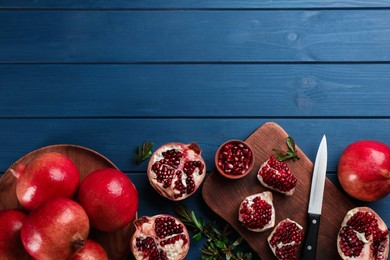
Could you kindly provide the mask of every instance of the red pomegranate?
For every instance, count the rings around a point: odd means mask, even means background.
[[[89,232],[89,222],[87,214],[79,204],[72,200],[65,198],[55,198],[46,201],[30,212],[21,229],[21,236],[22,242],[25,248],[30,255],[37,259],[43,260],[56,259],[68,259],[80,250],[84,245]]]
[[[270,156],[270,158],[262,164],[259,170],[257,175],[258,179],[262,185],[266,187],[276,191],[287,195],[291,195],[294,193],[297,182],[296,178],[290,170],[286,163],[282,161],[278,161],[275,156]]]
[[[16,209],[8,209],[0,211],[0,253],[1,259],[32,259],[25,250],[21,240],[20,233],[23,224],[27,217],[23,211]]]
[[[273,198],[272,193],[268,191],[260,193],[251,195],[245,198],[240,205],[239,210],[239,221],[247,228],[252,231],[256,232],[260,232],[264,231],[273,227],[275,223],[275,210],[272,202]]]
[[[80,174],[75,164],[66,156],[62,154],[54,152],[48,152],[40,155],[26,165],[20,164],[14,169],[11,170],[17,179],[16,186],[16,195],[19,202],[26,210],[30,211],[40,204],[49,199],[57,197],[74,198],[80,183]]]
[[[138,193],[136,188],[128,176],[119,170],[112,168],[103,168],[95,171],[89,174],[81,183],[78,195],[79,202],[83,207],[89,216],[92,226],[97,229],[106,232],[111,232],[121,228],[129,224],[135,217],[138,206]]]
[[[130,247],[135,259],[157,259],[180,260],[184,259],[188,252],[190,241],[187,229],[183,223],[175,217],[168,215],[156,215],[151,217],[144,216],[136,220],[134,223],[136,230],[130,241]]]
[[[301,243],[303,239],[304,234],[302,226],[296,222],[288,218],[287,219],[280,221],[268,237],[267,240],[270,247],[277,259],[293,260],[297,259],[296,255],[298,247]]]
[[[373,210],[367,207],[357,207],[348,211],[342,223],[338,234],[337,245],[338,252],[342,259],[358,259],[377,260],[381,259],[385,260],[388,258],[389,246],[389,232],[385,223]]]
[[[362,140],[353,143],[346,147],[339,160],[338,169],[338,179],[342,187],[350,196],[363,201],[374,201],[384,197],[385,196],[390,193],[390,148],[385,144],[377,141],[369,140]]]
[[[150,158],[147,171],[149,180],[151,184],[158,193],[167,198],[175,201],[184,199],[193,194],[201,184],[206,174],[206,166],[204,161],[201,156],[201,148],[196,143],[184,144],[173,142],[164,145],[157,149]]]
[[[71,259],[72,260],[107,260],[109,259],[107,254],[103,247],[98,243],[93,240],[89,239],[85,241],[85,246],[76,253]]]

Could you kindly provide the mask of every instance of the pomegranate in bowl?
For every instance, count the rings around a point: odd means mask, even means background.
[[[221,145],[218,149],[215,156],[215,164],[218,171],[221,174],[225,177],[231,179],[238,179],[243,177],[250,173],[253,167],[255,161],[254,156],[253,150],[250,145],[242,141],[238,140],[229,140]]]

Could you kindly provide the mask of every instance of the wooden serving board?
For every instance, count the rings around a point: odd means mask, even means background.
[[[40,154],[48,152],[57,152],[66,155],[75,163],[79,170],[82,180],[93,171],[103,168],[114,168],[118,169],[110,160],[97,152],[82,146],[63,144],[44,147],[36,150],[29,153],[18,160],[3,174],[0,180],[0,210],[14,208],[22,208],[17,199],[16,194],[16,179],[13,175],[10,170],[18,164],[22,163],[24,164],[28,163]],[[109,256],[109,259],[127,259],[130,254],[129,242],[133,229],[132,221],[125,227],[114,232],[106,233],[96,230],[91,227],[89,237],[100,243],[105,249]]]
[[[230,224],[248,243],[257,254],[264,260],[276,259],[268,245],[267,238],[273,229],[270,229],[260,233],[250,231],[243,227],[238,220],[238,209],[241,202],[246,196],[268,190],[260,184],[257,178],[257,172],[263,162],[267,160],[270,155],[274,154],[272,148],[287,150],[286,139],[288,135],[280,126],[272,122],[267,122],[250,135],[246,140],[254,149],[255,161],[254,167],[250,174],[241,179],[233,180],[225,178],[216,171],[210,173],[203,184],[202,193],[204,199],[208,206]],[[340,258],[337,252],[336,239],[342,221],[347,211],[356,206],[349,198],[345,195],[328,179],[326,179],[324,197],[321,220],[319,230],[316,259],[322,259],[327,260]],[[311,182],[313,164],[297,145],[297,149],[300,160],[294,162],[290,160],[286,162],[291,170],[298,179],[296,190],[292,196],[287,196],[273,191],[273,201],[276,213],[275,224],[284,219],[289,218],[296,221],[302,225],[305,232],[307,227],[307,212]],[[313,140],[313,144],[318,145],[321,140]],[[301,250],[299,247],[298,258],[300,260]]]

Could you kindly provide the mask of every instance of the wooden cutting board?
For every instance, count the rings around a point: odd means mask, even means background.
[[[202,193],[204,199],[208,206],[230,224],[248,243],[257,254],[264,260],[275,259],[267,243],[267,238],[273,229],[270,229],[261,233],[252,232],[243,227],[238,220],[238,209],[241,202],[246,196],[268,190],[259,183],[256,175],[258,170],[262,163],[268,159],[270,155],[274,154],[272,148],[287,150],[286,139],[288,135],[280,126],[272,122],[267,122],[250,135],[246,140],[254,149],[255,159],[255,164],[253,169],[250,174],[241,179],[236,180],[232,180],[225,178],[216,171],[210,173],[203,184]],[[347,196],[343,193],[328,179],[326,179],[323,206],[318,239],[316,259],[340,259],[337,251],[336,240],[340,225],[347,211],[356,206]],[[313,164],[310,160],[297,145],[297,149],[300,160],[294,162],[290,160],[286,162],[291,170],[298,179],[296,190],[292,196],[287,196],[273,191],[273,200],[276,214],[275,225],[280,221],[286,218],[293,219],[302,225],[305,232],[307,227],[307,212],[313,166]],[[320,140],[313,140],[313,145],[319,145]],[[301,251],[299,247],[299,254],[297,259],[300,259]]]

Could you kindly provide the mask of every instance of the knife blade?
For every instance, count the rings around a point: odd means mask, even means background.
[[[309,221],[304,245],[303,250],[303,260],[314,260],[316,255],[316,249],[322,206],[323,199],[327,165],[327,147],[326,136],[324,135],[320,143],[317,153],[316,157],[313,171],[309,202],[308,209],[308,219]]]

